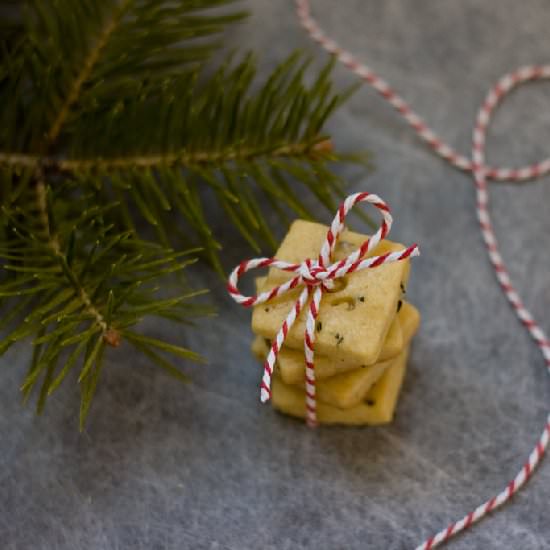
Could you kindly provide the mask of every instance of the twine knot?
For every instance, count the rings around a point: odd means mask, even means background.
[[[321,286],[325,291],[334,289],[334,283],[330,271],[321,264],[318,260],[307,259],[301,263],[297,271],[304,283],[309,286]]]

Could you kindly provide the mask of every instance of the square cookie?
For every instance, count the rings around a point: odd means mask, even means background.
[[[326,386],[329,391],[334,385],[329,383],[335,379],[341,381],[359,378],[371,377],[374,382],[384,371],[375,369],[380,364],[389,365],[394,358],[367,366],[356,366],[349,370],[343,371],[332,359],[315,354],[316,385],[318,390]],[[278,356],[276,367],[279,375],[285,384],[298,385],[303,385],[305,376],[304,355],[298,351],[283,348]],[[254,355],[263,363],[269,350],[269,342],[258,335],[253,341],[251,348]],[[363,373],[363,376],[357,377],[358,372]],[[335,401],[334,406],[342,406]],[[333,401],[319,398],[330,403]],[[380,372],[376,376],[374,372]]]
[[[399,354],[397,358],[381,361],[369,366],[365,366],[355,370],[320,380],[316,384],[317,396],[319,400],[343,409],[351,408],[358,405],[367,398],[368,393],[373,386],[386,371],[392,368],[395,362],[399,360]],[[404,336],[404,348],[408,348],[411,340],[418,328],[420,320],[419,312],[411,304],[404,304],[399,314],[402,324]],[[279,372],[283,372],[281,367]]]
[[[318,353],[354,365],[370,365],[378,360],[385,340],[396,313],[398,301],[401,297],[402,287],[408,276],[409,259],[357,272],[338,281],[336,290],[324,294],[316,327],[316,348]],[[283,260],[298,262],[308,257],[315,257],[320,249],[326,228],[322,225],[297,220],[292,226],[276,255]],[[296,289],[273,301],[254,307],[252,319],[252,328],[255,333],[269,339],[273,338],[285,319],[301,289]],[[306,313],[304,309],[290,331],[286,342],[289,348],[302,349]],[[339,247],[350,247],[349,251],[339,253],[344,256],[363,242],[367,237],[346,231],[339,242]],[[290,274],[271,269],[266,285],[270,288],[289,278]],[[372,253],[379,254],[404,249],[403,245],[383,240]]]
[[[308,258],[317,259],[329,227],[319,223],[303,220],[296,220],[291,225],[287,233],[276,252],[275,257],[281,260],[293,263],[299,263]],[[369,236],[344,229],[339,238],[331,261],[338,261],[346,257],[360,247]],[[269,284],[273,286],[292,278],[293,274],[274,268],[270,268],[268,274]],[[388,243],[398,246],[397,251],[405,246],[386,240],[382,242],[365,257],[379,255],[387,252]]]
[[[286,342],[279,356],[282,377],[285,383],[299,383],[303,378],[304,369],[303,350],[303,338],[297,350],[291,347]],[[385,361],[398,355],[405,345],[398,313],[394,318],[383,344],[377,361]],[[317,373],[319,378],[325,378],[343,372],[355,369],[361,366],[345,357],[329,358],[323,356],[316,352],[317,362]],[[268,349],[263,353],[264,347],[268,345],[270,339],[258,336],[253,344],[260,354],[267,355]],[[268,288],[265,277],[256,279],[256,293],[264,292]]]
[[[420,316],[418,310],[408,302],[403,302],[402,306],[393,323],[379,358],[379,362],[386,361],[394,357],[402,351],[417,330],[420,322]],[[300,384],[304,382],[305,371],[303,350],[294,350],[284,346],[278,356],[277,362],[282,380],[288,384]],[[355,371],[363,366],[346,363],[323,356],[315,353],[315,361],[316,379],[320,380]],[[252,344],[252,350],[255,356],[262,362],[265,358],[269,350],[270,341],[257,335]],[[397,345],[387,346],[391,334],[394,330],[394,326],[399,327],[399,348]]]
[[[327,424],[370,425],[376,425],[388,423],[393,419],[394,413],[406,370],[406,364],[409,351],[407,347],[395,360],[393,364],[370,390],[366,396],[364,401],[352,408],[346,409],[341,409],[317,400],[317,416],[319,422]],[[278,375],[273,380],[271,400],[274,408],[285,414],[305,419],[305,392],[297,387],[284,384]]]

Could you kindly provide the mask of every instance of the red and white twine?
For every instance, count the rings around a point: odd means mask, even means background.
[[[271,379],[278,354],[291,328],[305,306],[309,301],[304,338],[306,405],[306,419],[309,426],[317,425],[316,408],[314,356],[315,326],[323,293],[332,289],[335,280],[357,271],[377,267],[383,264],[404,260],[419,254],[418,246],[414,245],[400,251],[364,258],[371,251],[388,235],[393,221],[389,207],[378,195],[361,192],[349,196],[339,207],[330,227],[317,260],[307,259],[298,265],[273,258],[258,258],[244,261],[235,268],[230,275],[227,287],[228,291],[236,302],[246,307],[250,307],[267,302],[300,286],[304,287],[273,341],[264,365],[264,370],[261,385],[261,401],[266,402],[271,397]],[[355,251],[340,261],[330,263],[339,237],[344,228],[345,219],[349,211],[359,202],[369,202],[381,212],[383,219],[379,229]],[[237,288],[239,277],[254,268],[274,267],[297,275],[284,283],[256,296],[243,296]]]
[[[440,139],[396,92],[386,82],[325,34],[310,15],[309,0],[295,0],[300,22],[312,38],[353,72],[371,86],[399,112],[421,138],[440,156],[456,167],[472,173],[477,195],[477,215],[485,244],[499,284],[521,322],[528,331],[543,354],[547,369],[550,375],[550,341],[523,303],[514,287],[499,251],[488,208],[487,184],[489,180],[523,181],[541,176],[550,172],[550,157],[534,165],[513,169],[492,167],[486,164],[485,154],[486,132],[494,109],[511,90],[526,82],[550,78],[550,65],[534,66],[524,66],[502,77],[489,92],[478,113],[473,134],[473,143],[471,160],[461,155]],[[416,550],[429,550],[445,542],[458,533],[464,530],[509,500],[529,479],[546,451],[550,436],[550,413],[543,430],[523,467],[501,492],[483,503],[470,513],[429,538],[418,546]]]

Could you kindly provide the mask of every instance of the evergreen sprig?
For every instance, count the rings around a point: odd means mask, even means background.
[[[213,231],[205,206],[214,197],[229,222],[255,250],[275,243],[271,229],[265,221],[261,198],[286,221],[289,212],[311,219],[311,214],[303,205],[296,187],[300,184],[331,210],[344,185],[332,169],[333,162],[364,161],[364,157],[337,154],[323,128],[327,119],[353,90],[335,94],[331,81],[331,62],[308,84],[308,60],[296,53],[276,68],[263,84],[257,84],[254,57],[228,58],[216,67],[211,55],[220,49],[220,31],[246,17],[227,0],[95,0],[30,0],[22,4],[0,0],[0,106],[0,305],[5,311],[0,330],[8,331],[0,344],[0,355],[16,342],[31,337],[34,349],[32,364],[22,387],[26,397],[39,385],[38,410],[71,370],[78,368],[82,396],[81,427],[87,414],[101,370],[104,349],[124,339],[176,377],[183,376],[165,354],[198,360],[192,351],[138,334],[131,328],[147,314],[184,322],[201,312],[192,299],[197,292],[178,289],[175,299],[159,293],[160,279],[183,269],[200,255],[223,273],[219,257],[222,241]]]

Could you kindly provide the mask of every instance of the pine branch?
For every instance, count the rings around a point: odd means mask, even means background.
[[[0,239],[0,300],[5,301],[8,310],[15,304],[24,306],[15,310],[8,323],[11,329],[0,344],[0,354],[4,353],[15,343],[29,337],[33,338],[34,358],[21,389],[27,399],[42,377],[42,386],[37,403],[38,411],[42,410],[45,400],[77,365],[81,365],[78,381],[83,388],[81,418],[83,424],[97,380],[101,366],[105,346],[118,347],[123,336],[146,315],[157,315],[183,321],[200,311],[189,303],[198,293],[188,292],[174,298],[161,298],[152,282],[183,269],[194,262],[187,257],[191,251],[180,253],[132,238],[128,233],[119,233],[107,221],[110,211],[105,207],[86,207],[90,197],[80,194],[76,187],[69,201],[62,199],[52,200],[51,191],[46,187],[45,208],[50,212],[48,222],[51,228],[57,227],[60,234],[68,235],[67,244],[54,249],[52,242],[60,243],[52,229],[50,240],[45,240],[35,233],[32,223],[21,221],[33,219],[31,207],[13,206],[9,211],[4,205],[2,214],[14,236],[11,240]],[[199,360],[198,355],[181,347],[159,343],[158,347],[164,351],[188,359]],[[171,374],[180,371],[165,358],[163,363],[172,365]],[[57,225],[56,218],[63,211],[66,217]],[[59,361],[61,356],[66,357],[64,365]]]
[[[145,315],[186,323],[205,311],[195,300],[198,295],[178,275],[201,256],[223,274],[220,256],[224,235],[216,235],[211,218],[221,215],[257,253],[264,246],[275,248],[275,237],[266,220],[266,207],[277,212],[285,225],[292,215],[313,218],[304,203],[304,190],[332,211],[345,186],[333,167],[340,162],[365,162],[365,157],[337,153],[323,126],[354,89],[333,91],[330,62],[312,80],[308,77],[309,61],[297,52],[281,63],[263,83],[257,83],[255,61],[249,54],[236,62],[231,56],[218,66],[210,59],[220,46],[218,34],[247,15],[232,8],[232,0],[98,0],[90,3],[73,0],[28,0],[23,7],[10,8],[10,23],[0,23],[0,74],[0,309],[1,355],[18,342],[32,338],[33,358],[21,390],[27,399],[36,390],[38,412],[67,376],[77,370],[81,395],[80,424],[82,429],[98,384],[106,350],[126,341],[161,368],[180,380],[186,378],[169,356],[196,361],[201,358],[190,350],[140,334],[133,329]],[[175,296],[166,295],[166,281],[177,282]],[[212,213],[214,196],[219,212]],[[0,14],[7,3],[0,0]]]
[[[64,127],[94,106],[98,98],[104,108],[109,103],[112,107],[127,93],[133,93],[144,79],[162,87],[162,79],[182,72],[182,65],[198,68],[221,44],[215,37],[228,25],[240,21],[246,16],[245,12],[225,9],[233,0],[185,0],[178,2],[147,0],[96,0],[92,2],[79,2],[75,0],[28,0],[22,9],[14,9],[14,20],[10,25],[18,31],[2,37],[1,64],[5,74],[0,69],[0,99],[4,108],[0,114],[0,146],[19,144],[19,150],[30,150],[41,155],[46,154],[45,144],[50,145],[58,139],[64,142]],[[24,123],[31,118],[32,124]]]
[[[89,316],[101,331],[101,335],[105,341],[114,347],[118,347],[120,340],[120,336],[116,329],[108,324],[106,320],[93,303],[89,295],[76,272],[72,268],[61,248],[59,237],[57,234],[52,234],[50,229],[51,223],[50,217],[48,213],[47,196],[47,188],[42,174],[36,185],[38,201],[38,208],[41,219],[41,223],[46,232],[46,242],[52,253],[55,260],[57,260],[62,268],[63,273],[73,288],[75,294],[80,300],[84,314]],[[75,232],[70,234],[74,240]]]
[[[7,155],[0,156],[0,165],[27,166],[39,161],[45,173],[76,173],[89,182],[92,175],[106,187],[113,186],[113,176],[117,181],[115,194],[122,202],[134,202],[142,219],[151,225],[163,245],[177,246],[178,242],[170,239],[172,218],[165,213],[174,206],[187,222],[191,235],[186,244],[204,248],[203,254],[219,271],[223,271],[219,260],[220,240],[208,229],[209,223],[200,207],[191,211],[186,205],[193,187],[196,201],[201,201],[201,188],[206,186],[214,189],[219,204],[247,242],[257,251],[266,243],[273,248],[275,240],[271,230],[264,222],[264,212],[257,198],[259,193],[264,195],[286,224],[288,209],[303,217],[312,218],[293,188],[297,182],[310,190],[324,206],[333,211],[337,199],[344,195],[343,184],[328,166],[339,159],[328,137],[320,132],[326,120],[354,89],[338,94],[331,92],[330,75],[332,63],[328,64],[311,85],[304,83],[308,61],[295,54],[282,63],[255,93],[255,64],[250,56],[236,65],[229,60],[208,78],[199,78],[195,70],[166,80],[163,88],[145,86],[137,98],[127,99],[124,107],[118,106],[116,114],[98,112],[84,116],[72,130],[71,157],[47,157]],[[139,225],[139,219],[127,214],[125,228],[132,229]],[[147,120],[151,120],[146,134],[139,130]],[[96,135],[102,135],[101,144],[97,143]]]

